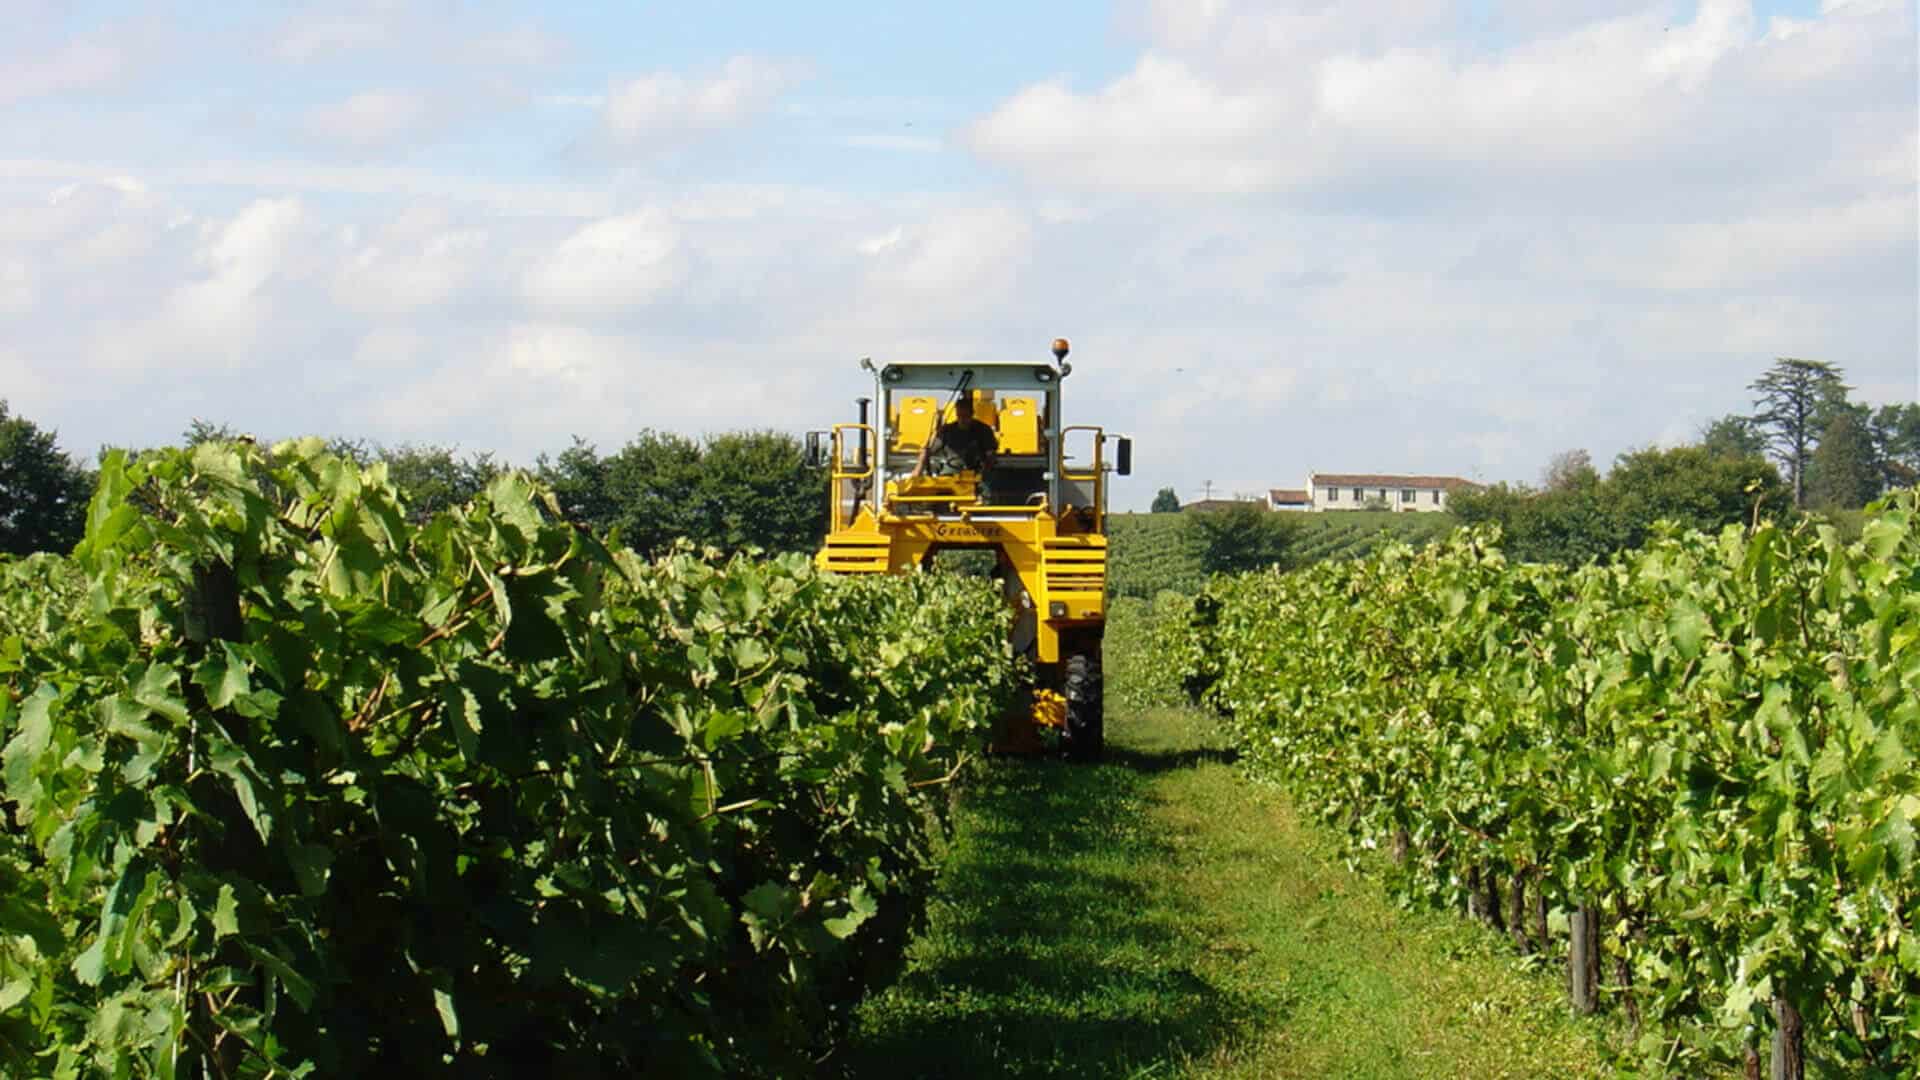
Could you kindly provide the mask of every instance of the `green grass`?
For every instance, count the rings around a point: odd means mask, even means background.
[[[942,886],[898,982],[861,1005],[851,1042],[830,1069],[855,1077],[1059,1076],[1064,1077],[1568,1077],[1606,1074],[1597,1028],[1568,1017],[1557,978],[1521,970],[1489,932],[1445,912],[1406,913],[1375,884],[1348,871],[1332,838],[1295,817],[1282,795],[1241,778],[1204,716],[1185,710],[1111,711],[1109,762],[1093,768],[1039,760],[996,759],[962,792]]]

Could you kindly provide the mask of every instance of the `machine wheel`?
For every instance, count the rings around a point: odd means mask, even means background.
[[[1063,692],[1066,699],[1066,745],[1069,758],[1074,761],[1093,762],[1101,760],[1104,753],[1103,685],[1100,660],[1097,654],[1075,654],[1066,661]]]

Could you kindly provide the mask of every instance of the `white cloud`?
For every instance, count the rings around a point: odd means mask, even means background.
[[[256,200],[209,236],[197,256],[205,275],[174,290],[161,323],[150,328],[159,349],[200,348],[237,362],[248,354],[265,319],[262,291],[282,268],[282,260],[305,214],[298,200]]]
[[[370,314],[403,314],[432,309],[455,298],[486,262],[489,238],[485,229],[450,225],[443,213],[412,213],[403,216],[363,243],[354,229],[345,238],[350,254],[335,276],[334,295],[350,310]]]
[[[903,227],[896,226],[884,233],[856,241],[856,248],[862,253],[870,256],[877,255],[899,245],[905,236]]]
[[[792,68],[763,58],[743,55],[730,58],[717,73],[693,79],[675,72],[657,72],[615,83],[607,94],[602,117],[605,132],[614,144],[624,147],[652,147],[690,135],[732,127],[750,119],[768,107],[776,96],[796,80]]]
[[[1233,91],[1208,81],[1181,60],[1150,53],[1130,73],[1092,96],[1077,95],[1060,79],[1028,87],[973,128],[969,141],[982,154],[1022,166],[1048,186],[1203,192],[1238,192],[1267,189],[1299,169],[1299,159],[1247,153],[1269,138],[1285,105],[1268,94]]]
[[[374,200],[451,200],[475,204],[506,214],[586,218],[610,213],[614,200],[606,185],[558,180],[520,182],[452,174],[419,167],[367,163],[345,164],[296,158],[258,160],[219,159],[155,165],[144,172],[155,185],[182,188],[362,196]],[[127,164],[38,159],[0,159],[0,181],[69,181],[107,185],[124,180]]]
[[[583,227],[568,237],[530,271],[524,284],[527,297],[543,308],[589,315],[609,316],[652,303],[685,280],[687,268],[678,228],[661,212],[651,210],[598,220]]]
[[[40,97],[92,89],[107,83],[121,75],[126,66],[126,54],[118,44],[96,40],[81,39],[67,42],[46,53],[31,55],[0,55],[0,106]]]
[[[273,54],[283,61],[300,64],[390,44],[395,30],[390,17],[378,11],[353,12],[336,10],[303,12],[286,20],[273,35],[271,46]]]
[[[1679,14],[1677,5],[1657,0],[1584,0],[1576,5],[1557,0],[1491,0],[1484,12],[1488,29],[1510,38],[1530,38],[1631,15],[1652,13],[1664,17]]]
[[[1835,206],[1812,208],[1793,215],[1771,215],[1727,222],[1703,222],[1651,227],[1623,226],[1588,234],[1589,267],[1616,286],[1652,287],[1660,290],[1763,289],[1788,281],[1795,290],[1854,290],[1862,276],[1892,272],[1900,261],[1912,259],[1914,237],[1920,233],[1920,199],[1880,195]]]
[[[384,89],[359,92],[341,101],[313,108],[307,115],[306,127],[309,132],[323,138],[360,147],[371,147],[391,144],[415,135],[431,119],[433,110],[426,94],[410,90]]]
[[[934,137],[893,134],[855,134],[836,137],[833,141],[838,145],[855,149],[916,153],[937,153],[946,149],[943,141]]]
[[[72,393],[94,397],[107,392],[105,381],[117,380],[142,410],[153,403],[139,398],[147,377],[196,371],[223,372],[260,366],[274,349],[262,345],[282,333],[279,289],[303,277],[300,240],[307,226],[306,211],[297,199],[259,199],[225,218],[187,219],[166,205],[118,206],[88,198],[94,215],[106,210],[112,218],[78,217],[57,225],[48,237],[59,256],[41,262],[53,271],[44,282],[40,321],[27,323],[36,346],[56,358]],[[80,258],[69,254],[75,247],[94,249]],[[114,258],[102,258],[103,248],[118,247]]]
[[[1821,0],[1820,7],[1822,14],[1879,14],[1898,11],[1907,5],[1900,0]]]
[[[634,391],[622,381],[623,364],[634,352],[629,342],[562,323],[514,323],[481,338],[463,334],[451,344],[388,331],[377,332],[362,343],[357,355],[390,371],[387,390],[356,408],[361,422],[390,441],[472,442],[475,433],[486,432],[485,448],[509,449],[528,463],[537,451],[564,448],[563,430],[605,430],[609,415],[629,406],[627,395]]]
[[[317,65],[384,53],[404,56],[417,68],[423,59],[483,68],[539,67],[557,62],[572,50],[569,40],[530,21],[500,26],[486,24],[483,11],[411,0],[338,0],[332,4],[301,6],[266,31],[263,46],[276,60],[296,65]]]
[[[890,190],[914,161],[822,191],[784,182],[848,145],[878,153],[932,151],[955,118],[941,87],[881,80],[867,99],[822,102],[787,93],[799,73],[753,57],[705,72],[657,73],[584,94],[578,77],[537,70],[545,45],[477,15],[436,33],[431,7],[395,0],[301,12],[285,30],[287,101],[331,103],[314,116],[352,156],[288,150],[304,113],[263,111],[253,135],[183,141],[174,157],[155,152],[160,136],[107,137],[161,113],[94,108],[102,136],[49,143],[42,158],[0,159],[0,371],[9,396],[76,446],[169,439],[194,415],[282,434],[311,431],[499,450],[522,462],[578,433],[610,448],[646,425],[696,433],[765,424],[794,429],[844,418],[866,383],[853,358],[1042,358],[1053,335],[1075,339],[1072,417],[1136,435],[1142,471],[1118,493],[1119,505],[1143,505],[1160,484],[1228,491],[1296,483],[1306,468],[1440,472],[1531,480],[1551,452],[1584,444],[1598,460],[1746,404],[1744,387],[1775,354],[1833,359],[1865,393],[1912,392],[1916,351],[1916,138],[1910,5],[1876,14],[1862,6],[1761,25],[1742,4],[1421,0],[1394,11],[1313,0],[1141,0],[1141,54],[1111,78],[1040,72],[954,140],[1008,169],[943,169],[936,190]],[[765,119],[800,129],[696,154],[688,144]],[[496,131],[475,121],[530,103],[548,106]],[[458,120],[459,147],[422,144]],[[512,158],[513,169],[448,166]],[[498,72],[473,58],[497,48]]]
[[[1536,32],[1487,51],[1436,33],[1460,16],[1450,5],[1424,4],[1406,27],[1351,6],[1167,2],[1152,9],[1157,41],[1124,76],[1084,93],[1057,79],[1031,85],[1011,97],[972,128],[969,142],[981,155],[1020,169],[1036,186],[1184,194],[1268,192],[1325,199],[1349,199],[1357,188],[1381,199],[1402,185],[1410,196],[1506,205],[1578,184],[1600,198],[1684,183],[1702,199],[1716,199],[1729,174],[1789,170],[1829,158],[1878,157],[1912,130],[1912,104],[1854,118],[1832,146],[1835,102],[1858,99],[1863,82],[1912,87],[1913,60],[1908,12],[1848,6],[1784,36],[1758,27],[1747,0],[1703,0],[1685,21],[1660,8],[1597,18],[1534,20]]]
[[[279,199],[254,201],[217,232],[203,251],[201,260],[211,273],[205,284],[216,286],[216,291],[235,296],[251,294],[273,275],[293,230],[302,222],[303,208],[297,200]]]
[[[0,259],[0,315],[20,315],[33,308],[38,300],[38,289],[33,270],[23,258]]]
[[[372,372],[403,373],[431,369],[441,351],[434,337],[420,330],[402,326],[377,326],[367,332],[352,348],[352,364],[356,369]],[[390,407],[388,398],[383,394],[373,407],[383,409]]]
[[[1152,38],[1181,55],[1204,55],[1230,78],[1269,78],[1274,69],[1332,54],[1420,44],[1440,38],[1458,26],[1460,5],[1450,0],[1400,0],[1386,16],[1379,8],[1314,0],[1269,0],[1255,3],[1244,0],[1151,0],[1145,22]]]
[[[433,343],[421,356],[404,340],[387,336],[377,348],[398,362],[382,393],[355,403],[345,420],[382,441],[444,442],[500,451],[514,461],[529,464],[538,454],[562,451],[574,434],[610,451],[634,437],[642,427],[666,428],[693,435],[760,426],[794,429],[827,416],[828,404],[840,402],[838,382],[853,388],[859,374],[845,362],[826,362],[816,353],[797,359],[790,348],[775,358],[764,345],[737,346],[706,342],[692,355],[686,347],[554,321],[532,320],[507,323],[483,336],[465,335]],[[433,365],[425,357],[459,355],[458,361]]]
[[[946,209],[855,242],[867,261],[860,291],[839,319],[856,325],[918,329],[934,326],[945,328],[982,318],[1016,296],[1030,258],[1032,227],[1025,215],[1005,207],[986,205]]]
[[[464,62],[482,65],[538,66],[554,63],[564,57],[572,50],[568,41],[556,35],[529,24],[522,24],[512,28],[495,32],[482,32],[457,44],[459,56]]]
[[[34,269],[39,301],[10,328],[10,348],[34,358],[18,396],[80,447],[171,438],[189,416],[239,423],[271,435],[311,431],[499,450],[523,462],[579,433],[609,448],[649,425],[696,433],[765,424],[793,429],[837,419],[864,385],[852,357],[1042,358],[1052,335],[1075,338],[1074,416],[1137,436],[1143,471],[1119,499],[1142,504],[1160,484],[1256,490],[1313,467],[1423,470],[1531,478],[1548,453],[1581,443],[1601,461],[1670,427],[1741,406],[1743,387],[1776,351],[1836,358],[1863,387],[1911,381],[1883,350],[1906,335],[1892,300],[1808,284],[1858,262],[1857,240],[1899,223],[1872,204],[1782,233],[1764,216],[1725,235],[1583,223],[1545,234],[1524,216],[1492,222],[1250,214],[1239,204],[1171,211],[1095,201],[1070,214],[982,198],[866,198],[755,187],[689,189],[586,221],[419,198],[400,210],[334,200],[266,200],[185,217],[167,187],[149,178],[74,186],[51,208],[43,195],[15,214],[0,188],[0,265],[17,258]],[[115,228],[126,238],[127,262],[63,265],[54,257]],[[1724,262],[1767,281],[1765,296],[1711,287]],[[1632,280],[1667,262],[1673,281]]]
[[[32,415],[41,407],[43,382],[30,367],[24,355],[18,350],[0,345],[0,383],[9,387],[9,409],[16,415]],[[22,389],[26,391],[30,398],[21,396]],[[64,448],[71,450],[71,445]]]

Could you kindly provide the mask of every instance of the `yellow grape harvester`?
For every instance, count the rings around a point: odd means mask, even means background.
[[[808,460],[829,472],[830,525],[816,563],[824,570],[845,574],[905,574],[929,567],[936,553],[952,548],[992,551],[995,577],[1014,615],[1011,648],[1030,661],[1034,682],[995,740],[995,749],[1025,753],[1060,744],[1076,760],[1098,760],[1104,748],[1101,654],[1106,615],[1108,476],[1131,472],[1131,440],[1095,426],[1063,424],[1062,384],[1072,372],[1066,339],[1053,342],[1054,363],[861,362],[874,379],[874,395],[857,399],[858,420],[807,434]],[[993,428],[998,450],[985,474],[965,469],[949,475],[914,475],[924,448],[942,423],[953,421],[962,396],[971,401],[975,419]]]

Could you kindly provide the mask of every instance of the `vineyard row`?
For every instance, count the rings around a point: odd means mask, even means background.
[[[1182,651],[1188,687],[1222,712],[1252,768],[1282,781],[1362,846],[1385,852],[1403,888],[1439,902],[1459,905],[1509,933],[1521,950],[1569,955],[1575,1004],[1618,1007],[1641,1035],[1637,1050],[1653,1073],[1698,1073],[1701,1061],[1756,1062],[1770,1037],[1787,1076],[1804,1048],[1833,1059],[1846,1075],[1911,1076],[1920,1065],[1920,883],[1915,858],[1920,782],[1920,491],[1881,506],[1852,546],[1819,524],[1659,536],[1644,548],[1580,570],[1508,562],[1491,533],[1463,533],[1418,551],[1398,544],[1365,559],[1215,580],[1190,606],[1190,618],[1164,623],[1162,648]]]
[[[820,577],[804,558],[718,562],[686,552],[649,563],[559,521],[551,496],[518,474],[499,478],[471,505],[411,525],[380,465],[363,470],[306,444],[214,445],[105,461],[85,540],[72,557],[0,562],[0,809],[0,1074],[127,1077],[317,1075],[792,1075],[806,1071],[846,1006],[887,970],[932,879],[931,842],[946,801],[940,785],[984,739],[1014,691],[1004,610],[992,594],[937,575],[858,582]]]

